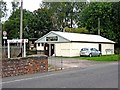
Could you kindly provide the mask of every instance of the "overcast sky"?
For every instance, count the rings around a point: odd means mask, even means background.
[[[23,0],[23,8],[28,10],[33,11],[39,8],[39,4],[41,3],[41,0]],[[13,7],[11,5],[11,2],[14,0],[5,0],[3,1],[7,2],[7,7],[9,8]],[[22,0],[15,0],[20,2]]]
[[[40,4],[42,0],[23,0],[23,8],[30,11],[33,11],[38,9]],[[2,21],[6,20],[10,15],[10,11],[12,8],[11,2],[14,0],[5,0],[3,1],[7,2],[7,7],[9,10],[7,13],[8,15],[5,20],[5,18],[3,18]],[[15,0],[20,2],[22,1],[20,0]]]

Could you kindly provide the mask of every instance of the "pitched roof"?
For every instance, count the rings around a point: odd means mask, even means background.
[[[105,38],[99,35],[85,34],[76,33],[64,32],[56,31],[52,31],[47,34],[52,33],[64,38],[65,39],[67,39],[69,41],[73,41],[86,42],[96,42],[109,43],[115,43],[115,42]],[[40,40],[42,38],[46,36],[48,34],[45,35],[36,41],[36,42]]]

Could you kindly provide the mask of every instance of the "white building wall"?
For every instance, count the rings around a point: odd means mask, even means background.
[[[92,47],[98,49],[98,44],[94,43],[56,43],[55,46],[55,52],[56,56],[69,56],[67,57],[79,56],[81,48],[89,47],[87,48]]]
[[[98,45],[100,44],[96,43],[81,43],[77,42],[79,43],[75,42],[71,42],[73,43],[55,43],[55,48],[54,46],[55,50],[55,55],[58,56],[69,56],[67,57],[79,56],[81,48],[94,48],[99,49],[99,46]],[[101,47],[102,55],[105,55],[114,54],[114,44],[101,44]],[[41,45],[41,43],[39,47],[37,43],[36,46],[37,44],[37,50],[44,50],[44,46]]]
[[[44,46],[42,46],[41,42],[39,47],[37,42],[36,46],[37,50],[44,50]]]
[[[70,53],[71,43],[56,43],[55,46],[55,55],[58,56],[70,56]]]
[[[114,44],[104,44],[100,45],[102,46],[102,55],[107,55],[114,54]]]
[[[98,49],[98,44],[96,43],[72,43],[71,56],[79,56],[80,54],[80,50],[83,48],[88,48],[92,47]]]

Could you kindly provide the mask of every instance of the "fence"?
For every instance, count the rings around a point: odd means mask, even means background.
[[[10,48],[10,52],[11,56],[10,54],[11,58],[13,58],[19,56],[19,55],[21,52],[21,48],[17,46],[11,46]],[[7,53],[8,48],[7,47],[3,47],[1,48],[2,52],[2,58],[7,58],[8,56],[8,51]],[[23,51],[23,46],[22,49]]]
[[[56,70],[54,71],[59,70],[72,68],[79,67],[81,66],[81,60],[80,62],[79,58],[68,58],[58,57],[50,56],[52,57],[48,57],[48,67],[49,65],[48,69],[51,70],[49,71]]]
[[[49,71],[53,71],[65,69],[76,68],[81,68],[81,69],[97,64],[102,64],[106,62],[97,61],[83,60],[80,59],[80,57],[74,57],[76,58],[71,57],[73,58],[65,57],[58,57],[50,56],[52,57],[48,57],[48,67],[49,65],[48,69]]]

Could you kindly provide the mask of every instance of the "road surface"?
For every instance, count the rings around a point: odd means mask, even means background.
[[[51,72],[44,73],[40,73],[32,75],[28,75],[22,76],[12,77],[4,78],[2,82],[2,88],[118,88],[118,64],[116,63],[106,63],[104,64],[100,64],[84,68],[78,68],[80,67],[70,69],[66,69],[61,71]]]

